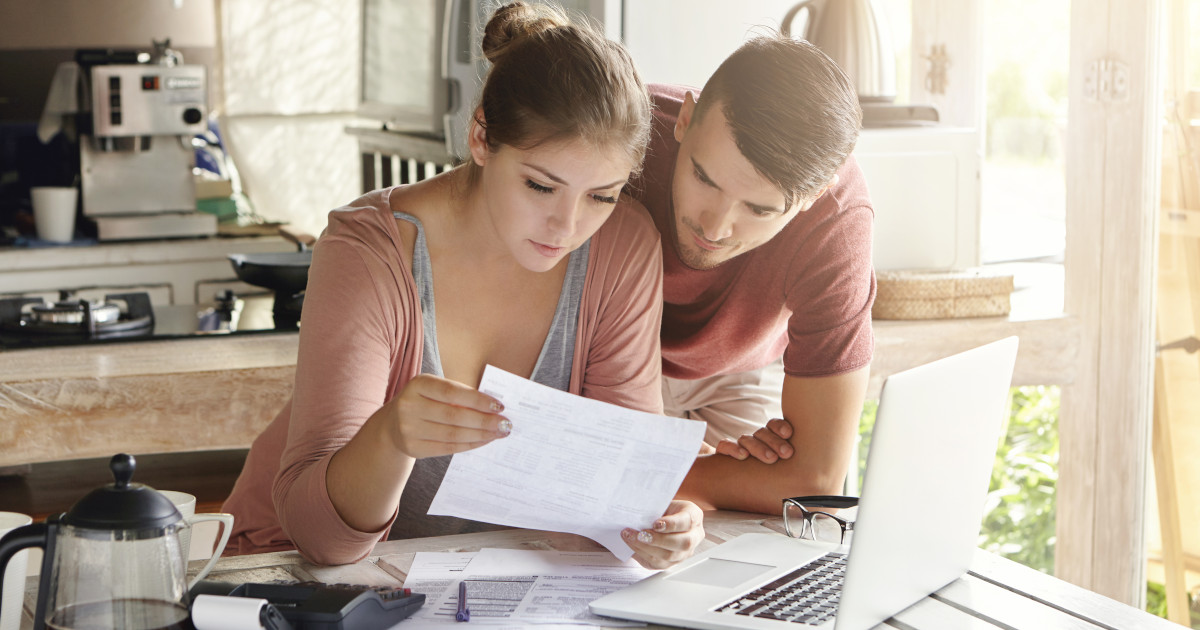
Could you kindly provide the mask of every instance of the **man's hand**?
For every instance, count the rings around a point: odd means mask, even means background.
[[[789,457],[768,464],[756,457],[749,456],[742,461],[726,456],[697,457],[676,496],[694,502],[703,509],[726,509],[778,515],[782,497],[837,494],[842,490],[851,459],[869,376],[869,366],[848,373],[822,377],[784,377],[781,406],[791,430],[790,445],[793,450]],[[787,432],[774,420],[768,429],[756,433],[755,439],[764,444],[777,429]]]
[[[717,444],[715,452],[740,460],[744,460],[751,456],[764,463],[770,464],[782,459],[788,459],[794,454],[794,450],[788,440],[793,435],[793,428],[785,419],[773,419],[753,434],[743,435],[735,441],[727,438]]]
[[[673,500],[662,517],[656,520],[651,529],[639,530],[628,528],[622,531],[622,538],[635,552],[633,559],[646,568],[655,569],[663,569],[682,561],[693,555],[700,542],[704,539],[703,520],[703,513],[694,502],[681,500]]]

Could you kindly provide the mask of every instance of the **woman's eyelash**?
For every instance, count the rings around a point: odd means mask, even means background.
[[[554,188],[541,185],[534,181],[527,179],[525,183],[527,187],[539,193],[546,194],[554,192]],[[614,196],[593,195],[593,199],[599,203],[610,204],[616,204],[618,199]]]
[[[537,192],[542,193],[549,193],[553,192],[553,188],[541,185],[531,180],[526,179],[526,183],[527,187]]]

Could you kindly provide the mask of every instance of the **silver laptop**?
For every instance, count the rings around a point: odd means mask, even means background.
[[[966,571],[976,548],[994,456],[1001,434],[1018,343],[1015,336],[887,377],[881,395],[851,547],[803,540],[780,534],[747,534],[697,555],[681,564],[593,602],[590,610],[600,615],[693,628],[829,628],[859,630],[871,628],[961,576]]]

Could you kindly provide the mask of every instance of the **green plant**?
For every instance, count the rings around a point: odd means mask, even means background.
[[[1147,584],[1146,611],[1159,617],[1166,618],[1168,613],[1165,588],[1163,584],[1149,580]],[[1197,608],[1193,592],[1187,592],[1187,598],[1190,615],[1190,627],[1194,629],[1200,628],[1200,612]]]
[[[1056,495],[1059,447],[1057,428],[1059,411],[1059,391],[1057,387],[1033,386],[1014,388],[1011,393],[1009,415],[1004,438],[996,453],[987,502],[986,515],[982,524],[980,547],[1046,573],[1053,573],[1055,537]]]
[[[1166,618],[1167,613],[1165,588],[1163,584],[1151,581],[1147,581],[1146,604],[1146,611],[1159,617]]]
[[[859,434],[859,440],[857,468],[857,479],[861,481],[864,477],[866,468],[866,461],[876,417],[878,406],[878,400],[865,400],[862,415],[860,419]]]

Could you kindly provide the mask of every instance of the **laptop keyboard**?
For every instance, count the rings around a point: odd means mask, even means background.
[[[846,554],[831,552],[716,609],[719,612],[785,621],[815,626],[831,619],[836,613],[846,566]]]

